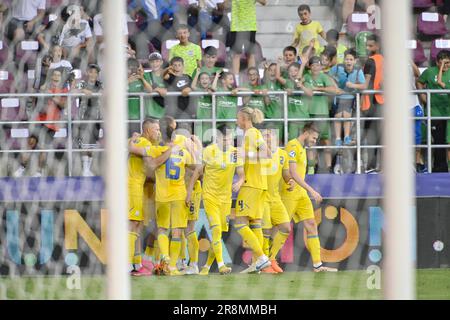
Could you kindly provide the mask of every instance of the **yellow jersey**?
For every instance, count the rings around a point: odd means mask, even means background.
[[[297,24],[294,35],[294,40],[299,39],[298,53],[301,54],[304,47],[308,46],[311,40],[314,39],[316,40],[314,46],[317,53],[321,46],[318,37],[320,33],[324,31],[322,25],[317,21],[312,21],[306,25],[300,24],[302,23]]]
[[[128,161],[128,183],[138,184],[143,186],[145,182],[146,178],[146,172],[143,157],[132,154],[129,154]],[[145,148],[146,156],[150,156],[151,154],[152,145],[150,141],[140,136],[137,140],[136,147]]]
[[[244,165],[245,179],[243,186],[250,187],[258,189],[267,190],[267,176],[265,171],[263,167],[264,159],[256,158],[262,146],[265,145],[265,142],[260,131],[253,127],[246,131],[244,138],[245,161]]]
[[[281,199],[279,189],[280,181],[283,180],[282,175],[283,170],[289,170],[289,166],[288,157],[285,151],[277,147],[277,150],[272,154],[272,158],[270,162],[269,171],[267,176],[268,192],[268,201],[273,201]]]
[[[156,195],[155,200],[158,202],[164,202],[185,200],[187,194],[185,180],[186,165],[187,166],[194,163],[190,154],[186,149],[182,149],[175,153],[172,153],[166,162],[157,169],[155,173],[156,179]],[[165,152],[169,148],[166,146],[159,146],[151,149],[151,156],[156,158]]]
[[[216,144],[210,144],[203,152],[204,175],[203,176],[203,199],[210,199],[218,203],[228,203],[232,201],[232,187],[235,168],[243,166],[243,161],[238,155],[237,148],[231,147],[225,151],[221,150]]]
[[[298,139],[294,139],[289,141],[284,151],[287,153],[289,163],[296,163],[297,165],[296,172],[304,181],[307,167],[307,154],[305,149]],[[298,199],[308,195],[307,194],[306,190],[301,187],[296,183],[293,191],[288,191],[289,185],[284,182],[284,179],[282,182],[281,195],[283,198],[294,199]]]

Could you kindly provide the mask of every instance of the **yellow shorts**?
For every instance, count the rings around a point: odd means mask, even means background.
[[[311,200],[307,195],[297,200],[287,199],[282,199],[290,219],[293,219],[296,224],[302,221],[310,219],[314,219],[314,209]]]
[[[203,199],[204,208],[209,222],[210,228],[211,226],[220,225],[223,232],[228,232],[229,228],[229,216],[231,212],[231,202],[227,203],[220,202],[216,201],[213,201],[209,199]]]
[[[262,219],[264,210],[264,204],[266,197],[266,191],[249,187],[242,187],[239,192],[236,202],[236,217],[240,217],[244,216],[249,218],[249,220],[253,220]]]
[[[178,228],[182,229],[187,227],[188,215],[189,210],[184,201],[180,200],[179,201],[163,202],[156,202],[156,222],[158,228],[171,229]]]
[[[264,204],[264,210],[262,226],[263,229],[270,229],[275,226],[285,223],[289,223],[290,219],[286,209],[281,199],[273,201],[266,201]]]
[[[199,213],[201,202],[202,193],[200,192],[193,192],[192,195],[192,199],[193,207],[189,208],[189,213],[188,220],[191,221],[197,221],[199,217]]]
[[[144,198],[143,189],[142,185],[140,188],[138,185],[129,184],[128,187],[128,209],[129,207],[128,219],[134,221],[144,221],[143,202]]]
[[[143,221],[145,226],[148,226],[149,222],[155,220],[155,201],[154,184],[151,182],[146,182],[144,186],[143,210],[144,216],[144,221]]]

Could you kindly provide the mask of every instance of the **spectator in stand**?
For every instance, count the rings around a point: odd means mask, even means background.
[[[410,105],[412,113],[414,117],[424,117],[424,112],[423,108],[420,103],[419,96],[416,94],[411,94],[411,101]],[[418,145],[422,144],[423,139],[422,134],[422,125],[426,123],[425,121],[421,120],[414,120],[414,144]],[[421,149],[417,148],[415,153],[416,173],[426,173],[427,169],[424,162]],[[411,65],[413,77],[412,78],[412,89],[415,90],[417,89],[416,83],[421,74],[419,69],[415,63],[412,60],[410,64]],[[448,125],[447,128],[448,131]]]
[[[153,91],[159,94],[159,96],[146,100],[146,116],[159,119],[165,115],[165,106],[164,97],[167,93],[166,85],[163,78],[163,65],[164,61],[160,53],[154,51],[149,57],[149,62],[151,70],[148,74],[150,79]]]
[[[280,122],[269,123],[269,119],[279,119],[283,118],[283,102],[282,100],[283,96],[279,95],[269,95],[270,103],[266,107],[265,117],[266,119],[265,123],[270,124],[272,129],[277,130],[278,139],[280,143],[282,141],[284,124]],[[264,63],[264,72],[263,83],[265,88],[269,91],[283,91],[282,85],[277,79],[276,75],[277,71],[277,63]]]
[[[208,74],[211,78],[211,82],[212,82],[216,73],[222,71],[222,68],[218,67],[216,67],[217,57],[217,50],[216,48],[212,46],[207,46],[204,51],[202,63],[203,65],[199,70]],[[193,77],[197,76],[198,69],[194,71]]]
[[[193,90],[190,88],[191,82],[191,77],[184,72],[184,59],[178,56],[176,56],[171,59],[169,68],[165,69],[163,74],[163,78],[166,84],[169,91],[175,91],[183,93],[178,97],[168,97],[166,107],[169,107],[169,111],[168,109],[165,113],[176,118],[185,117],[189,118],[193,115],[189,110],[189,93]]]
[[[381,48],[380,43],[380,38],[375,34],[368,37],[366,46],[369,54],[369,57],[364,66],[365,81],[366,87],[363,89],[376,90],[382,90],[383,86],[384,75],[383,71],[384,65],[384,57],[380,52]],[[361,117],[383,117],[384,102],[384,98],[382,94],[375,94],[373,95],[363,95],[361,99]],[[382,139],[382,132],[381,121],[377,120],[367,120],[362,122],[361,127],[364,129],[362,138],[365,140],[368,145],[381,145]],[[373,149],[371,148],[367,150],[368,156],[368,162],[366,166],[366,173],[376,173],[380,171],[381,149]]]
[[[248,67],[255,67],[256,65],[254,50],[256,39],[257,24],[256,13],[256,2],[266,6],[267,0],[226,0],[225,4],[228,8],[231,3],[231,28],[229,44],[233,52],[232,71],[236,78],[237,85],[239,85],[240,59],[244,47],[244,51],[248,56]]]
[[[217,96],[216,102],[217,104],[216,111],[216,115],[217,119],[224,119],[231,120],[236,119],[237,115],[238,101],[237,94],[240,88],[236,88],[235,80],[233,74],[229,72],[222,72],[219,77],[215,76],[212,86],[213,91],[227,92],[231,92],[232,95],[224,96]],[[217,122],[217,126],[226,125],[234,129],[236,124],[233,122]]]
[[[446,22],[447,22],[448,18],[448,16],[450,13],[450,0],[443,0],[443,5],[440,7],[439,8],[440,13],[443,14],[443,17]]]
[[[278,58],[279,61],[283,61],[283,63],[280,67],[283,78],[287,78],[288,77],[287,70],[290,65],[295,62],[298,62],[297,51],[298,50],[294,47],[292,46],[288,46],[283,49],[283,56]]]
[[[326,38],[324,30],[321,24],[317,21],[313,21],[311,18],[311,8],[307,5],[303,4],[298,7],[298,14],[300,18],[300,23],[296,26],[293,43],[292,42],[291,46],[298,48],[299,53],[303,51],[304,47],[310,45],[311,40],[315,40],[314,47],[317,53],[320,47],[319,36],[320,36],[324,39]]]
[[[332,47],[336,48],[337,52],[337,63],[340,64],[344,63],[344,57],[346,50],[347,52],[347,47],[339,42],[339,33],[338,31],[334,29],[330,29],[326,34],[327,47]],[[318,54],[320,54],[325,50],[325,46],[318,51]]]
[[[9,40],[15,43],[31,36],[37,31],[45,15],[46,4],[45,0],[16,0],[12,2],[11,9],[11,19],[6,28],[6,35]]]
[[[40,90],[41,86],[46,82],[47,75],[49,70],[50,70],[50,66],[52,62],[52,58],[51,55],[46,54],[48,55],[44,55],[40,61],[40,64],[37,65],[35,82],[34,83],[33,88],[37,90]]]
[[[450,89],[450,51],[446,50],[442,50],[437,54],[436,66],[430,67],[423,72],[418,79],[417,86],[418,89]],[[431,94],[431,116],[435,117],[450,116],[450,100],[448,94]],[[431,124],[432,128],[432,135],[434,144],[443,145],[450,142],[450,130],[448,127],[448,121],[444,120],[432,120]],[[448,172],[448,163],[446,157],[446,153],[445,149],[434,149],[433,151],[434,157],[433,172]],[[427,102],[426,94],[421,94],[421,99],[425,106]]]
[[[176,0],[130,0],[128,3],[128,12],[130,16],[135,22],[142,34],[136,34],[131,36],[131,40],[135,43],[147,46],[147,41],[151,42],[156,50],[161,51],[161,44],[163,39],[167,37],[171,38],[173,37],[172,32],[173,27],[177,25],[175,14],[178,10],[178,5]],[[146,57],[149,54],[144,47],[137,48],[138,56],[142,55]]]
[[[40,121],[58,121],[62,120],[66,104],[67,98],[63,96],[54,96],[45,99],[46,101],[41,109],[38,107],[38,114],[35,120]],[[69,88],[67,84],[66,78],[68,78],[67,74],[63,68],[57,68],[49,71],[46,83],[41,88],[41,93],[54,94],[60,94],[69,93]],[[43,149],[51,149],[55,148],[55,141],[54,137],[56,132],[66,125],[51,123],[45,123],[40,126],[39,135],[39,140],[41,143]],[[46,153],[43,153],[43,157],[40,162],[41,164],[45,164]],[[43,174],[42,170],[44,166],[41,166],[39,171],[35,175],[39,175]]]
[[[179,25],[176,30],[177,39],[181,42],[170,49],[169,55],[169,59],[176,57],[182,58],[184,66],[184,73],[191,77],[193,76],[194,72],[197,68],[201,68],[202,53],[200,46],[189,41],[190,34],[189,29],[187,25]]]
[[[36,153],[21,153],[19,156],[19,168],[13,173],[13,177],[17,178],[18,177],[29,176],[40,177],[41,175],[39,168],[41,168],[43,164],[44,158],[42,157],[43,153]],[[39,141],[37,134],[31,134],[27,139],[27,144],[28,150],[37,150]]]
[[[346,23],[349,16],[356,10],[355,6],[358,5],[364,9],[365,10],[366,10],[371,6],[375,5],[375,0],[341,0],[342,10],[342,18],[343,22],[341,30],[341,33],[346,33],[347,31],[347,23]]]
[[[90,64],[87,69],[87,80],[79,83],[78,90],[88,96],[81,99],[79,110],[79,116],[80,120],[103,120],[103,114],[99,97],[89,97],[94,93],[98,93],[102,91],[103,85],[99,79],[100,68],[95,64]],[[88,124],[82,124],[79,126],[78,143],[80,149],[88,149],[96,146],[96,144],[100,137],[101,123],[90,123]],[[82,176],[92,176],[94,175],[91,170],[93,158],[92,152],[87,151],[82,153]]]
[[[224,29],[224,34],[227,34],[229,31],[229,23],[228,18],[225,12],[224,0],[189,0],[188,15],[187,22],[189,26],[197,29],[200,33],[202,40],[207,38],[207,32],[213,31],[221,25]]]
[[[326,74],[328,74],[332,67],[334,67],[337,63],[337,51],[335,47],[331,46],[325,46],[321,54],[320,55],[322,67],[322,71]]]
[[[351,93],[355,93],[356,90],[363,90],[365,87],[365,79],[363,71],[359,68],[356,67],[357,56],[355,50],[351,49],[345,52],[345,64],[339,64],[331,68],[329,75],[334,78],[340,90],[341,95],[337,96],[335,102],[337,109],[335,114],[335,118],[351,118],[355,103],[355,96]],[[338,146],[343,146],[341,145],[349,146],[352,141],[350,134],[351,130],[351,121],[342,122],[338,121],[334,123],[335,136],[336,138],[335,145]],[[342,143],[342,126],[344,129],[344,143]]]
[[[93,60],[92,51],[93,47],[92,34],[88,21],[82,18],[82,8],[75,5],[71,5],[64,8],[61,14],[62,19],[65,23],[64,27],[63,27],[59,41],[59,45],[63,47],[64,53],[64,57],[75,58],[75,57],[80,58],[82,53],[86,53],[90,60]]]
[[[148,74],[144,72],[142,66],[138,60],[134,58],[129,58],[127,62],[128,68],[128,92],[131,93],[145,93],[143,92],[151,93],[152,91],[151,81]],[[139,96],[130,96],[128,99],[128,120],[137,120],[141,119],[140,104],[140,100]],[[129,132],[128,136],[131,136],[133,132],[139,132],[140,127],[139,123],[129,123]]]
[[[333,80],[324,73],[320,58],[316,56],[311,58],[309,64],[310,72],[305,74],[304,77],[305,84],[314,91],[318,91],[331,94],[337,94],[337,88]],[[329,100],[327,96],[322,96],[316,95],[312,97],[309,107],[309,113],[312,118],[329,118]],[[327,146],[331,145],[330,140],[331,136],[330,129],[330,125],[328,121],[320,121],[315,123],[319,131],[319,140],[323,142],[323,144]],[[324,151],[325,157],[326,173],[333,173],[332,163],[331,150],[327,149]],[[309,159],[312,163],[317,158],[313,156]],[[312,165],[309,169],[312,174]],[[315,168],[313,172],[318,172]]]
[[[195,97],[196,105],[196,119],[212,119],[212,99],[211,95],[206,95],[199,97]],[[209,93],[213,92],[211,87],[212,83],[211,78],[209,74],[205,72],[201,72],[201,69],[197,69],[191,86],[192,90],[195,91],[209,92]],[[206,143],[211,141],[212,134],[211,130],[212,126],[211,122],[204,122],[202,123],[196,123],[194,127],[195,129],[195,135],[199,136],[202,142]],[[218,71],[214,76],[218,78],[221,74]]]
[[[69,73],[72,69],[72,66],[70,62],[66,60],[62,59],[63,51],[62,47],[58,45],[54,45],[51,49],[50,55],[51,54],[52,61],[48,69],[65,68]]]
[[[268,90],[266,88],[262,83],[259,73],[259,70],[255,67],[251,67],[247,69],[247,76],[248,82],[246,86],[248,90],[253,91],[256,95],[247,96],[243,97],[243,101],[244,105],[252,108],[261,110],[265,115],[266,111],[266,106],[270,104],[270,99],[267,94]]]
[[[65,13],[64,9],[59,16],[57,16],[55,20],[51,20],[45,25],[40,25],[37,31],[37,35],[36,39],[39,43],[40,47],[40,51],[46,52],[50,51],[50,48],[55,45],[60,45],[60,39],[65,23],[62,18],[62,13]]]

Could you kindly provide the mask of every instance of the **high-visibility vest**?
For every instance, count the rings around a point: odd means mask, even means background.
[[[383,73],[384,57],[380,54],[376,54],[370,57],[370,58],[374,60],[375,64],[375,76],[374,81],[373,90],[381,90],[383,83]],[[372,95],[363,95],[361,101],[361,110],[364,111],[368,110],[371,106],[372,102]],[[379,104],[384,104],[384,96],[381,94],[374,94],[375,101]]]

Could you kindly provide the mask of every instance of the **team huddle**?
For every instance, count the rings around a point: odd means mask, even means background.
[[[235,146],[233,129],[225,124],[218,127],[216,142],[203,148],[200,140],[194,135],[187,136],[174,133],[177,126],[174,118],[167,116],[159,120],[149,119],[144,121],[141,134],[135,133],[129,140],[128,177],[130,231],[129,236],[129,258],[131,275],[140,276],[154,274],[173,275],[194,274],[207,275],[215,260],[220,274],[232,273],[231,268],[224,264],[222,253],[222,233],[228,231],[228,222],[232,207],[232,192],[236,193],[234,228],[242,238],[245,246],[253,251],[252,263],[243,273],[279,273],[283,272],[277,261],[277,256],[291,232],[291,221],[303,223],[307,236],[307,248],[311,254],[314,272],[338,271],[323,265],[320,254],[320,242],[312,204],[309,195],[319,204],[322,200],[321,195],[305,182],[307,163],[306,147],[316,144],[320,131],[311,123],[305,124],[298,137],[290,141],[284,149],[279,148],[276,130],[264,127],[264,114],[259,110],[244,106],[237,114],[237,125],[243,132]],[[208,219],[212,238],[206,264],[198,270],[199,243],[195,228],[202,200],[204,210]],[[141,249],[143,241],[139,239],[144,226],[150,225],[151,233],[147,239],[144,256]],[[189,255],[189,264],[186,265],[186,247]]]

